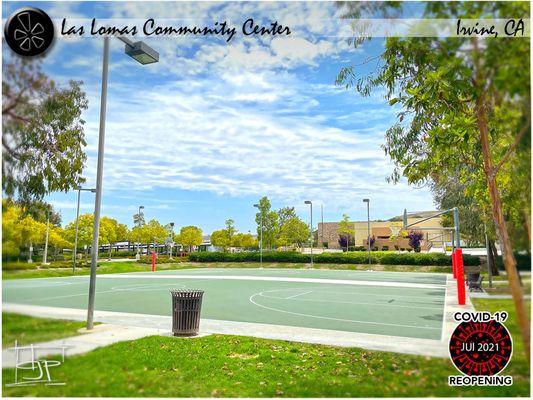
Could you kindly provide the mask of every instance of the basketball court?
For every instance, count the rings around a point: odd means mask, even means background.
[[[392,337],[396,343],[422,344],[428,342],[442,343],[446,327],[446,306],[454,303],[450,293],[450,279],[446,274],[300,269],[282,269],[234,268],[223,269],[204,268],[170,271],[97,275],[96,310],[103,316],[132,317],[125,319],[149,325],[150,318],[160,321],[158,327],[162,328],[160,316],[170,320],[171,308],[170,289],[201,289],[205,291],[203,302],[201,327],[211,327],[210,333],[235,333],[261,337],[272,337],[267,332],[275,332],[277,327],[287,333],[289,341],[292,326],[294,333],[329,338],[329,344],[346,345],[346,340],[335,341],[335,336],[357,340],[390,342]],[[82,319],[87,308],[88,276],[78,277],[3,280],[3,303],[25,305],[37,310],[41,307],[45,310],[79,310],[78,319]],[[320,339],[308,341],[324,342]]]

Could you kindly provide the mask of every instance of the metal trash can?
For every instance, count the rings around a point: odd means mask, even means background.
[[[200,290],[171,290],[172,300],[172,331],[174,336],[192,336],[197,335],[199,330],[200,316],[203,295],[204,291]]]

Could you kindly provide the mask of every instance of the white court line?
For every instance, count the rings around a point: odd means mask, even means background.
[[[258,296],[262,296],[263,292],[259,292],[250,296],[249,301],[253,304],[259,307],[273,311],[294,315],[302,316],[307,317],[318,319],[322,319],[333,320],[343,322],[348,322],[364,324],[376,325],[393,326],[397,326],[411,328],[426,329],[439,330],[440,328],[431,327],[416,325],[395,324],[387,323],[375,322],[356,320],[344,319],[331,317],[327,317],[301,313],[288,311],[271,307],[265,306],[254,301],[254,297]]]
[[[410,308],[423,309],[438,310],[442,310],[442,307],[430,307],[407,305],[400,305],[388,303],[380,303],[358,302],[341,301],[331,300],[323,300],[307,299],[303,299],[295,298],[296,296],[300,296],[305,294],[312,293],[312,291],[307,292],[298,294],[294,296],[288,297],[279,297],[267,296],[263,293],[268,293],[273,291],[265,291],[267,292],[262,292],[261,297],[273,299],[284,300],[288,300],[308,302],[329,303],[345,304],[362,305],[370,305],[390,307]]]
[[[299,296],[302,296],[306,294],[312,293],[314,291],[306,291],[308,292],[299,293],[295,295],[290,296],[283,299],[293,299]]]
[[[421,299],[428,301],[428,296],[405,295],[393,294],[378,294],[364,291],[360,291],[358,288],[357,291],[341,291],[337,290],[333,293],[338,294],[343,294],[359,296],[376,296],[382,298],[388,296],[392,296],[395,298]],[[312,286],[305,289],[313,289],[313,291],[323,291],[327,293],[331,293],[331,291],[326,288],[322,286]],[[276,289],[279,291],[291,291],[301,289],[294,287],[292,288]],[[442,305],[444,300],[439,300],[437,304]]]
[[[204,275],[200,276],[184,275],[154,275],[150,276],[144,275],[130,275],[126,276],[109,274],[99,276],[99,279],[183,279],[206,280],[234,280],[257,281],[295,282],[308,283],[322,283],[344,285],[377,286],[390,287],[412,288],[419,289],[437,289],[444,290],[446,285],[409,283],[403,282],[369,281],[341,279],[305,278],[277,277],[249,276],[243,275],[234,275],[230,276],[222,275]]]

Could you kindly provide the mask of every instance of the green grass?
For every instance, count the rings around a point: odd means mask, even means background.
[[[233,336],[215,335],[192,339],[182,339],[155,336],[101,348],[84,355],[67,357],[66,363],[53,371],[53,379],[66,382],[66,386],[43,386],[4,388],[4,396],[23,396],[190,397],[421,397],[435,396],[444,397],[469,396],[529,396],[529,368],[521,351],[515,319],[511,316],[507,325],[514,337],[515,347],[514,356],[504,373],[513,375],[514,383],[512,387],[473,387],[455,388],[447,386],[447,376],[458,373],[447,358],[433,358],[363,350],[355,348],[344,348]],[[512,316],[512,302],[504,300],[475,300],[477,310],[508,310]],[[14,370],[3,370],[3,382],[13,381]]]
[[[53,268],[47,269],[38,269],[2,270],[2,279],[9,279],[38,278],[51,277],[73,276],[72,269],[68,268],[64,269]],[[156,270],[174,270],[194,268],[259,268],[261,264],[252,262],[247,263],[237,262],[222,262],[202,263],[182,262],[184,263],[161,264],[157,264]],[[107,262],[103,261],[99,263],[98,274],[136,272],[143,272],[150,271],[151,265],[134,262]],[[397,265],[371,265],[372,270],[380,271],[430,272],[451,273],[451,267],[435,266],[419,266],[409,265],[405,266]],[[314,264],[314,269],[369,270],[369,265],[343,264]],[[263,263],[263,268],[308,268],[311,264],[293,263]],[[87,275],[90,273],[90,268],[78,268],[74,276]]]
[[[16,339],[19,345],[26,345],[63,338],[71,336],[79,335],[78,329],[85,327],[85,322],[72,321],[43,318],[37,318],[11,313],[2,313],[2,346],[5,348],[13,345]]]

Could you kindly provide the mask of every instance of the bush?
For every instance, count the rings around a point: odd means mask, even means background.
[[[516,252],[514,254],[517,264],[517,266],[518,270],[525,271],[531,271],[531,256],[529,253],[525,254],[521,254]],[[503,259],[502,256],[498,256],[496,262],[498,268],[503,269],[505,268],[503,263]]]
[[[156,259],[156,264],[177,263],[188,261],[188,257],[181,257],[175,256],[170,260],[168,255],[158,255]],[[151,256],[142,256],[138,262],[145,264],[150,264],[151,266],[152,260]]]
[[[451,266],[451,256],[440,253],[400,253],[381,251],[376,251],[371,253],[371,260],[373,264],[396,265],[418,265]],[[199,252],[190,254],[189,261],[198,262],[260,262],[260,252],[254,252],[231,253],[215,252]],[[325,253],[314,255],[314,262],[318,264],[324,263],[339,264],[367,264],[369,255],[365,252],[346,252],[344,253]],[[310,254],[304,254],[293,252],[265,252],[263,255],[263,261],[268,262],[310,263]],[[463,257],[465,265],[479,265],[479,257],[467,255]]]

